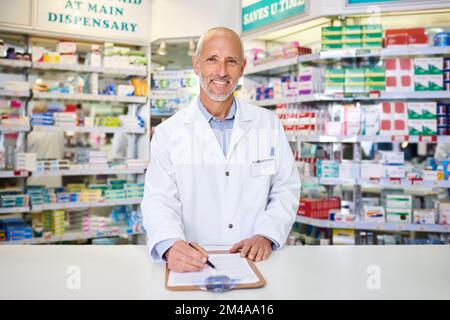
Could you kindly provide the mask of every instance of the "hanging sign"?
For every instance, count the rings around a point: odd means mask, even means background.
[[[150,11],[149,4],[150,0],[81,0],[77,1],[71,0],[40,0],[36,2],[37,4],[37,28],[40,29],[65,33],[123,39],[136,39],[149,40],[149,19]]]
[[[259,28],[297,15],[306,13],[306,0],[261,0],[242,9],[242,32],[245,32]]]

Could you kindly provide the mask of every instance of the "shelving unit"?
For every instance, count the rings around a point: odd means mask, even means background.
[[[360,230],[383,231],[394,231],[417,232],[449,233],[450,233],[450,225],[430,225],[417,224],[405,223],[375,223],[360,221],[356,222],[334,221],[315,219],[305,217],[301,216],[296,216],[296,222],[322,228],[328,228]]]
[[[333,50],[304,55],[296,57],[275,61],[268,63],[250,67],[246,69],[244,76],[270,76],[282,74],[294,70],[300,63],[309,64],[320,64],[332,60],[339,60],[345,58],[358,58],[377,57],[381,58],[398,57],[432,56],[450,55],[450,47],[406,47],[404,48],[363,49]]]
[[[140,128],[132,129],[120,127],[94,127],[72,126],[66,126],[62,127],[58,126],[32,126],[33,131],[46,132],[63,132],[86,133],[117,133],[140,134],[145,134],[146,132],[145,128]]]
[[[438,234],[448,234],[450,230],[450,225],[426,225],[407,223],[375,223],[362,221],[362,193],[369,190],[400,189],[409,191],[413,189],[430,190],[446,189],[450,188],[450,181],[435,181],[379,178],[375,179],[365,179],[361,178],[351,179],[307,177],[302,177],[302,182],[308,185],[320,185],[324,187],[328,196],[332,195],[334,186],[341,186],[344,193],[351,191],[353,205],[355,209],[354,213],[357,218],[356,222],[330,221],[297,216],[296,221],[301,224],[307,226],[328,229],[346,229],[362,231],[400,232],[426,232]],[[277,77],[295,74],[302,66],[325,68],[331,64],[361,60],[361,58],[373,58],[381,61],[386,58],[417,57],[435,57],[450,56],[450,47],[405,47],[403,48],[364,49],[335,50],[324,51],[253,66],[246,69],[244,76],[262,84],[271,77]],[[450,101],[450,91],[398,92],[373,91],[365,94],[333,94],[317,93],[254,101],[249,102],[262,107],[268,107],[272,108],[278,105],[307,105],[311,111],[318,104],[326,105],[334,102],[347,103],[371,102],[376,103],[387,101]],[[393,150],[399,150],[398,145],[405,142],[433,144],[450,143],[450,136],[375,135],[318,135],[312,131],[310,135],[305,132],[301,134],[287,130],[286,134],[289,141],[297,145],[297,150],[301,150],[302,143],[322,144],[324,149],[334,160],[333,144],[353,144],[353,162],[361,163],[362,151],[361,143],[367,142],[376,143],[391,143],[396,146]],[[285,124],[289,128],[289,118]]]
[[[110,200],[98,202],[87,202],[65,203],[61,203],[38,205],[32,205],[30,212],[39,212],[49,210],[54,210],[77,209],[91,208],[102,207],[109,207],[125,205],[139,205],[143,199],[137,198],[135,199],[131,198],[130,199],[114,200]]]
[[[141,232],[133,232],[129,233],[125,227],[121,227],[120,231],[110,232],[91,233],[73,232],[68,232],[63,235],[46,238],[43,237],[12,241],[6,241],[0,242],[0,245],[35,245],[52,244],[60,242],[76,241],[93,239],[100,238],[111,237],[115,237],[124,235],[128,236],[139,235],[145,234]]]
[[[437,91],[433,92],[429,92],[404,92],[400,93],[394,92],[382,92],[371,96],[355,95],[351,97],[348,97],[340,95],[334,95],[334,96],[322,94],[315,94],[295,97],[263,100],[252,102],[251,103],[262,107],[273,106],[279,104],[292,104],[297,103],[320,102],[340,101],[341,102],[366,101],[398,100],[415,100],[444,99],[450,99],[450,91]]]
[[[70,101],[93,102],[110,102],[117,103],[140,104],[144,104],[148,101],[146,97],[137,97],[133,96],[127,97],[112,96],[106,95],[84,94],[63,94],[59,93],[39,92],[33,91],[33,99],[55,100]]]
[[[0,133],[23,133],[25,152],[27,148],[27,134],[32,132],[51,133],[75,133],[98,134],[110,138],[103,134],[114,134],[127,142],[126,159],[148,159],[150,139],[150,99],[146,96],[126,96],[80,93],[72,94],[45,92],[32,90],[24,91],[16,91],[0,90],[0,97],[19,99],[25,102],[22,115],[26,115],[31,111],[29,104],[39,101],[84,103],[82,104],[101,103],[102,109],[108,104],[115,107],[123,107],[127,116],[142,116],[146,122],[145,127],[74,126],[46,126],[42,125],[12,126],[0,126]],[[0,59],[0,72],[7,74],[19,75],[32,86],[33,79],[40,77],[44,79],[48,76],[52,79],[56,77],[70,76],[74,74],[84,74],[90,77],[96,74],[100,77],[104,77],[107,82],[122,83],[136,77],[145,78],[150,88],[149,65],[125,68],[55,63]],[[0,171],[0,178],[5,179],[17,178],[20,189],[27,190],[27,178],[33,178],[72,177],[71,181],[78,176],[82,179],[93,179],[88,176],[126,176],[129,182],[143,182],[146,167],[125,167],[121,165],[104,169],[62,170],[25,172]],[[56,203],[13,208],[0,208],[1,217],[12,215],[34,213],[50,210],[101,208],[123,206],[131,206],[138,210],[141,198],[127,198],[118,200],[104,200],[96,202],[80,202]],[[15,241],[2,241],[0,245],[7,244],[41,244],[124,235],[142,235],[141,231],[128,233],[126,226],[121,226],[118,232],[92,233],[74,232],[70,231],[60,236],[53,236],[47,239],[41,238],[34,238]],[[29,48],[43,41],[47,44],[56,41],[50,38],[38,38],[23,36],[24,48]],[[145,52],[147,59],[150,58],[150,46],[139,44],[133,45],[127,45]],[[89,40],[78,39],[85,44]]]

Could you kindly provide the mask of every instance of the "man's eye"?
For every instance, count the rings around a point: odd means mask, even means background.
[[[237,64],[237,61],[235,60],[228,60],[229,65],[230,64],[234,64],[232,65]]]
[[[211,57],[206,59],[208,60],[206,61],[210,62],[214,62],[216,59],[213,57]]]

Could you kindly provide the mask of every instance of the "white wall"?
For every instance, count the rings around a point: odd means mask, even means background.
[[[222,26],[230,28],[239,33],[241,30],[241,0],[152,0],[151,9],[151,40],[154,41],[163,38],[184,38],[201,35],[210,28],[217,26]]]

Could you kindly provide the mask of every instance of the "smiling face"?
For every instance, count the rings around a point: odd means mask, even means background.
[[[205,36],[198,56],[193,57],[193,66],[196,73],[200,77],[201,94],[205,94],[212,100],[218,102],[226,101],[233,93],[238,85],[238,81],[242,75],[245,65],[245,61],[242,57],[242,50],[240,42],[237,36],[228,32],[218,31],[213,31]]]

